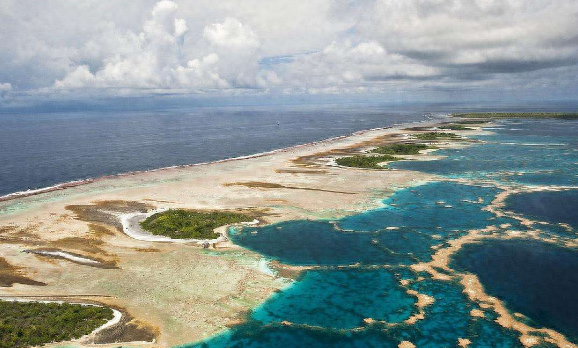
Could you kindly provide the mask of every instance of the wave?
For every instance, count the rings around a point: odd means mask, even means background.
[[[177,165],[145,170],[132,171],[121,173],[101,176],[99,177],[75,180],[46,187],[19,191],[0,196],[0,202],[61,190],[109,179],[125,177],[139,174],[156,172],[165,170],[185,168],[207,165],[218,163],[223,163],[247,159],[257,158],[278,153],[291,151],[302,148],[328,143],[371,132],[388,129],[392,129],[403,126],[407,126],[432,122],[431,118],[424,117],[424,120],[404,123],[395,123],[390,126],[378,127],[362,130],[339,136],[332,137],[321,140],[315,141],[253,154],[227,158],[219,160],[181,165]],[[449,117],[449,114],[444,114],[435,119],[438,120],[444,117]]]

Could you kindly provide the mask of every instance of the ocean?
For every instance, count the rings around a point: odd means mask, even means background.
[[[145,111],[111,111],[11,113],[0,109],[0,196],[22,191],[44,188],[63,183],[135,171],[141,171],[173,166],[208,162],[249,155],[344,135],[362,130],[424,120],[425,116],[436,117],[453,112],[509,110],[566,111],[578,108],[577,104],[544,103],[537,105],[503,105],[487,104],[480,105],[440,103],[432,104],[360,104],[306,105],[246,107],[194,107]]]
[[[428,108],[420,107],[364,107],[348,105],[344,106],[213,108],[200,108],[143,112],[85,112],[18,114],[0,114],[0,196],[21,191],[43,188],[62,183],[122,173],[213,161],[254,154],[344,135],[361,130],[423,120]]]

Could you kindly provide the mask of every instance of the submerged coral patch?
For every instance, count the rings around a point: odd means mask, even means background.
[[[277,294],[253,312],[252,318],[264,323],[287,322],[300,325],[315,326],[338,329],[351,329],[363,326],[367,322],[381,321],[389,323],[399,323],[409,318],[414,308],[415,298],[407,293],[405,289],[400,286],[391,271],[385,269],[365,270],[351,269],[347,270],[333,270],[307,271],[301,280],[288,289]]]

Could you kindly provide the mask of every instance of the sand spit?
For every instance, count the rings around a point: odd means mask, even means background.
[[[56,249],[50,249],[46,250],[42,249],[36,249],[32,250],[28,249],[23,252],[58,259],[62,259],[67,260],[74,263],[95,267],[109,268],[111,266],[99,260],[97,260],[74,253],[63,251]]]
[[[220,247],[203,250],[193,243],[169,243],[138,230],[138,221],[151,209],[258,210],[261,224],[297,219],[335,219],[379,206],[383,198],[397,189],[436,179],[433,175],[402,170],[365,170],[327,166],[331,159],[344,153],[362,153],[373,146],[409,140],[406,135],[423,131],[404,127],[370,130],[347,136],[252,156],[213,163],[163,169],[101,178],[84,184],[0,202],[0,239],[10,242],[0,243],[0,255],[23,276],[42,282],[44,286],[17,283],[9,287],[0,287],[0,296],[47,296],[65,297],[97,294],[92,299],[104,305],[122,309],[127,318],[134,318],[134,328],[146,327],[149,332],[155,332],[155,342],[139,346],[167,347],[205,339],[243,320],[245,314],[288,283],[283,276],[296,277],[300,269],[272,263],[264,263],[260,255],[241,248]],[[113,261],[118,268],[87,267],[77,262],[85,259]],[[37,255],[21,251],[46,248],[57,248],[62,253]],[[104,345],[131,340],[122,335],[108,341],[98,340]],[[254,187],[245,183],[267,183],[266,187]],[[436,123],[424,123],[425,130]],[[442,143],[440,148],[456,145]]]

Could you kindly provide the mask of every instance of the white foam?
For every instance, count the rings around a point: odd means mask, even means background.
[[[272,269],[269,267],[270,261],[264,258],[261,258],[258,265],[259,271],[270,276],[274,277],[276,276],[276,272]]]
[[[76,255],[71,254],[63,251],[47,251],[41,250],[37,251],[32,249],[31,253],[42,255],[59,257],[72,261],[81,263],[100,264],[100,262],[92,259],[86,258]]]
[[[46,192],[49,192],[60,189],[64,189],[68,187],[74,186],[93,181],[93,179],[87,179],[85,180],[79,180],[71,181],[50,186],[41,188],[24,190],[23,191],[19,191],[12,193],[6,195],[0,196],[0,200],[7,200],[18,197],[34,195]]]

